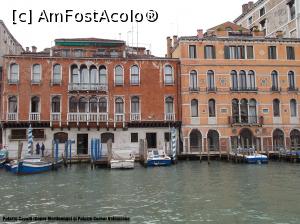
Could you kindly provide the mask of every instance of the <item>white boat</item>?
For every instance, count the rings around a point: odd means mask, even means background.
[[[112,152],[112,157],[110,161],[110,167],[113,169],[133,169],[134,167],[135,161],[135,157],[133,152],[128,150],[116,150]]]
[[[160,150],[160,152],[157,150],[153,150],[149,152],[148,153],[147,164],[148,168],[150,166],[167,166],[171,165],[171,161],[172,161],[170,157],[166,155],[164,151],[162,150]]]

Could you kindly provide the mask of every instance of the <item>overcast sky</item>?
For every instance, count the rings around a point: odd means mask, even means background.
[[[53,40],[57,38],[91,37],[100,38],[118,39],[120,38],[126,41],[132,42],[132,23],[109,23],[105,22],[99,23],[44,23],[38,23],[37,20],[42,10],[46,10],[46,12],[63,12],[69,9],[83,13],[97,11],[101,12],[105,9],[109,12],[128,12],[132,9],[138,12],[146,12],[151,9],[157,11],[159,16],[157,22],[151,23],[146,21],[138,24],[138,39],[139,44],[151,49],[152,53],[158,56],[163,56],[166,52],[166,37],[176,35],[180,36],[191,35],[196,35],[196,30],[200,28],[206,29],[227,21],[232,21],[241,14],[241,7],[245,0],[211,0],[207,1],[201,0],[187,0],[181,1],[171,0],[110,0],[106,1],[96,0],[47,0],[43,1],[33,0],[1,0],[0,17],[18,41],[25,47],[35,45],[40,50],[53,45]],[[17,12],[27,12],[31,9],[33,13],[33,25],[28,25],[24,23],[13,24],[13,10],[17,10]],[[137,41],[136,23],[134,23],[134,32],[133,39],[134,45],[137,45]]]

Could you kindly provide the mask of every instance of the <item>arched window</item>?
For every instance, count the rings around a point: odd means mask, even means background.
[[[191,116],[194,117],[198,117],[198,100],[197,99],[193,99],[191,102]]]
[[[10,67],[10,72],[9,83],[17,83],[19,79],[19,65],[17,64],[11,64]]]
[[[15,96],[11,96],[10,98],[9,96],[8,103],[8,112],[11,113],[17,113],[18,111],[17,101],[17,97]]]
[[[197,72],[194,70],[193,69],[190,73],[190,89],[193,90],[197,90],[198,85],[197,76]]]
[[[117,97],[115,101],[115,113],[118,114],[123,114],[124,112],[124,102],[122,98],[121,97]]]
[[[296,129],[295,129],[291,131],[290,135],[291,145],[291,149],[294,150],[299,150],[300,148],[300,131]]]
[[[280,117],[280,103],[279,99],[274,99],[273,102],[273,116],[276,117]]]
[[[293,71],[289,71],[288,74],[289,89],[290,90],[295,90],[295,79],[294,72]]]
[[[248,101],[246,99],[242,99],[240,104],[241,118],[241,123],[248,123]]]
[[[72,65],[71,68],[71,82],[75,84],[76,84],[80,83],[79,76],[79,71],[77,65]]]
[[[101,97],[99,100],[99,112],[102,113],[107,113],[107,99],[105,97]]]
[[[137,65],[133,65],[130,70],[131,74],[131,84],[134,85],[139,85],[139,67]]]
[[[69,98],[69,112],[72,113],[76,113],[77,111],[77,101],[75,97],[73,96]]]
[[[52,113],[60,113],[60,98],[59,96],[55,96],[53,97],[52,98],[52,106],[51,104],[52,109]]]
[[[34,64],[32,70],[32,82],[35,83],[40,83],[41,79],[41,65],[37,64]]]
[[[61,65],[57,64],[56,63],[53,67],[53,84],[59,84],[61,81]]]
[[[238,90],[238,76],[236,71],[234,70],[232,71],[231,72],[231,76],[232,86],[232,90]]]
[[[272,91],[277,91],[279,90],[278,81],[278,72],[274,70],[274,72],[273,70],[271,74],[272,84],[272,88],[271,86]]]
[[[40,98],[36,96],[35,96],[31,98],[31,113],[37,113],[39,112],[39,108]]]
[[[135,96],[131,98],[131,113],[139,113],[139,97]]]
[[[87,89],[87,87],[89,83],[89,72],[86,65],[81,65],[80,70],[80,83],[82,84],[81,87],[81,88],[86,89]]]
[[[249,123],[257,123],[257,103],[255,99],[251,99],[249,102]]]
[[[97,113],[98,111],[97,110],[98,106],[97,108],[98,104],[98,101],[96,97],[91,97],[89,102],[90,106],[89,112],[92,113]]]
[[[211,70],[210,69],[207,73],[207,84],[208,90],[215,90],[214,81],[214,72]]]
[[[189,139],[190,137],[190,151],[193,152],[201,152],[202,150],[202,136],[199,130],[193,129],[190,134]]]
[[[239,74],[240,82],[240,90],[247,90],[247,81],[246,72],[243,70],[241,70]]]
[[[297,103],[295,99],[291,99],[290,102],[290,109],[291,117],[297,117]]]
[[[164,68],[164,80],[166,85],[170,85],[174,84],[173,75],[173,68],[169,65],[165,65]]]
[[[166,114],[173,114],[174,110],[173,105],[173,101],[174,101],[172,97],[167,97],[165,100],[165,110]]]
[[[96,67],[97,66],[92,65],[90,68],[90,81],[92,89],[96,89],[97,88],[98,80],[98,71]]]
[[[273,150],[276,151],[281,150],[279,149],[284,149],[284,134],[282,130],[278,129],[276,129],[273,133]]]
[[[248,82],[249,80],[248,86],[249,90],[255,90],[255,75],[254,71],[250,70],[248,73]]]
[[[81,97],[79,100],[78,106],[79,110],[79,113],[87,113],[89,110],[88,102],[86,98],[85,97]]]
[[[102,65],[101,67],[100,65],[99,72],[99,76],[100,84],[105,85],[107,84],[107,74],[106,67]]]
[[[124,81],[123,72],[123,68],[119,65],[115,67],[115,85],[123,85]]]
[[[216,117],[215,102],[215,100],[214,99],[210,99],[208,102],[209,108],[209,117]]]
[[[239,100],[237,99],[233,99],[232,102],[232,115],[233,123],[238,123],[240,122],[239,115]]]

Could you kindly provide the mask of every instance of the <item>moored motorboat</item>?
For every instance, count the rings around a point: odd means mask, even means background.
[[[19,161],[15,160],[11,161],[10,163],[6,165],[6,169],[11,172],[15,174],[29,174],[40,173],[52,170],[58,168],[62,163],[62,159],[56,161],[58,162],[47,160],[47,158],[33,157],[28,157]]]
[[[0,151],[0,168],[2,168],[7,161],[8,155],[8,154],[7,150],[3,149]]]
[[[172,159],[163,152],[161,153],[160,154],[158,150],[150,150],[152,151],[148,152],[147,162],[147,166],[167,166],[171,165]]]
[[[268,157],[266,155],[258,154],[254,154],[250,155],[246,155],[245,158],[246,162],[250,164],[264,164],[268,163]]]
[[[110,167],[113,169],[134,169],[135,159],[134,153],[130,150],[114,150],[112,153],[112,157],[110,161]]]

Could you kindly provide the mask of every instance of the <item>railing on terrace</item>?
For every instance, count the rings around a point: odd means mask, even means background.
[[[39,113],[33,112],[35,113],[30,113],[29,116],[29,120],[32,121],[40,121],[40,113]]]
[[[165,115],[165,121],[175,121],[175,113],[168,113],[166,114]]]
[[[7,116],[7,121],[18,121],[18,113],[8,113]]]

